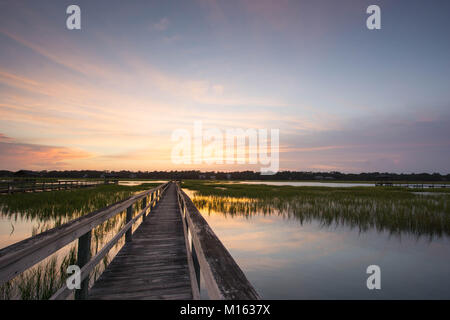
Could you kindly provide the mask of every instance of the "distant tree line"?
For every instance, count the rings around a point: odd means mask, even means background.
[[[343,173],[335,171],[329,172],[281,171],[274,175],[262,175],[258,172],[250,171],[222,172],[213,171],[205,172],[195,170],[189,171],[129,171],[125,170],[119,171],[72,170],[68,171],[37,171],[21,170],[16,172],[0,170],[0,177],[49,178],[94,178],[101,179],[105,178],[128,179],[205,179],[209,180],[213,179],[222,180],[331,180],[372,181],[450,181],[450,174],[444,175],[437,173],[415,173],[405,174],[372,172],[366,173]]]

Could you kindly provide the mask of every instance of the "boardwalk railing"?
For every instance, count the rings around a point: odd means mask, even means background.
[[[182,217],[191,279],[192,290],[194,299],[199,299],[200,295],[200,276],[203,280],[209,299],[242,300],[253,300],[260,299],[258,294],[230,254],[202,216],[189,197],[177,186],[178,203]]]
[[[83,180],[74,180],[50,181],[43,181],[39,182],[31,180],[25,180],[23,181],[12,181],[0,182],[0,193],[5,193],[12,194],[10,193],[31,192],[38,192],[60,190],[65,190],[77,188],[83,188],[95,186],[102,184],[117,184],[119,180],[95,180],[91,181]]]
[[[141,217],[145,218],[148,210],[158,202],[169,184],[165,183],[157,187],[130,197],[124,200],[71,221],[65,224],[24,240],[0,250],[0,285],[12,279],[37,263],[41,261],[78,238],[78,259],[77,264],[81,269],[81,289],[75,291],[75,299],[83,299],[87,297],[90,273],[95,267],[125,233],[125,242],[131,241],[133,224]],[[94,257],[90,257],[91,238],[92,230],[99,225],[120,213],[126,210],[126,224]],[[73,292],[65,286],[52,295],[51,299],[65,299]],[[133,218],[132,206],[141,200],[141,211]]]

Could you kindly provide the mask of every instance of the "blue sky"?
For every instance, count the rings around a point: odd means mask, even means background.
[[[191,128],[195,120],[202,120],[205,126],[221,128],[280,128],[280,169],[296,170],[360,172],[369,171],[449,173],[450,143],[450,3],[446,1],[299,1],[205,1],[97,1],[0,1],[0,168],[5,169],[131,169],[138,170],[191,169],[170,164],[171,133],[178,128]],[[72,3],[81,7],[82,29],[70,31],[65,28],[66,9]],[[372,4],[380,5],[382,30],[366,29],[366,8]],[[229,167],[213,165],[196,167],[205,170],[244,170],[250,167],[244,165]]]

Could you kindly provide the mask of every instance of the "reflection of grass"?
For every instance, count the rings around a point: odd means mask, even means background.
[[[408,233],[420,236],[425,235],[430,237],[437,236],[450,235],[450,208],[448,204],[450,197],[449,189],[440,189],[439,192],[447,192],[447,195],[416,195],[406,188],[382,187],[363,187],[345,188],[273,186],[261,185],[225,184],[212,184],[188,181],[182,186],[197,191],[193,201],[199,208],[222,212],[226,214],[250,216],[256,213],[275,214],[297,219],[302,223],[314,220],[320,221],[324,226],[343,225],[358,228],[362,231],[373,229],[381,231],[386,230],[394,234]]]
[[[0,203],[2,210],[2,215],[14,219],[18,217],[24,217],[37,223],[33,229],[33,234],[37,234],[88,213],[124,199],[137,191],[146,190],[158,185],[160,183],[148,183],[136,186],[101,185],[93,189],[82,189],[41,193],[29,193],[0,196]],[[63,285],[67,277],[66,271],[68,266],[77,263],[76,245],[70,245],[69,253],[60,258],[56,253],[46,259],[0,287],[0,299],[47,299]],[[125,213],[120,213],[93,229],[91,251],[94,256],[108,240],[112,238],[125,223]],[[108,254],[93,272],[92,279],[97,279],[111,259]],[[112,251],[117,251],[124,241],[119,241]],[[135,213],[139,204],[134,204]]]

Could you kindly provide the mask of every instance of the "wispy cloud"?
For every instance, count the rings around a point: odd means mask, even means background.
[[[158,21],[158,22],[153,25],[153,28],[159,31],[165,31],[169,26],[170,22],[168,18],[166,17],[163,18]]]

